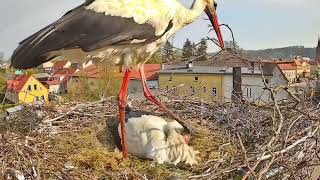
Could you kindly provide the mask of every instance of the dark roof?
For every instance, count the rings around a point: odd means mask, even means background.
[[[185,66],[169,66],[159,72],[161,73],[159,74],[225,74],[230,75],[234,72],[232,67],[222,67],[202,66],[193,66],[193,68],[188,68]],[[245,75],[261,75],[261,71],[258,67],[254,67],[254,72],[252,68],[250,68],[242,67],[242,74]],[[263,73],[268,76],[273,74],[273,69],[277,66],[274,64],[266,64],[262,66]]]
[[[227,50],[214,54],[208,56],[206,61],[196,60],[194,60],[192,61],[194,66],[204,66],[223,67],[246,67],[250,68],[251,66],[251,62],[255,62],[251,60],[234,54],[230,52]],[[183,61],[173,61],[175,62],[171,62],[170,65],[183,65],[187,62]]]

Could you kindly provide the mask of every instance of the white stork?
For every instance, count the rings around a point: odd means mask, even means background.
[[[208,16],[213,26],[218,38],[221,47],[224,48],[224,44],[219,25],[216,13],[216,9],[217,5],[215,0],[195,0],[190,10],[186,8],[176,0],[86,0],[83,4],[66,13],[63,17],[22,41],[13,54],[11,58],[11,63],[12,67],[22,69],[33,68],[58,56],[63,51],[67,51],[71,49],[78,49],[87,57],[97,57],[103,60],[110,61],[118,65],[123,65],[126,69],[125,74],[119,96],[119,108],[122,136],[122,149],[124,158],[127,158],[127,151],[125,121],[125,113],[124,111],[127,99],[127,91],[130,79],[131,69],[135,67],[140,68],[140,73],[142,81],[145,97],[173,116],[179,119],[153,96],[147,86],[143,68],[143,64],[148,61],[152,54],[165,44],[169,37],[175,33],[180,29],[194,21],[204,11]]]

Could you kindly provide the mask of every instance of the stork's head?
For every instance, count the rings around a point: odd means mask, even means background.
[[[216,33],[218,38],[219,43],[222,49],[223,47],[224,49],[224,42],[220,27],[219,20],[218,22],[217,9],[217,2],[216,4],[215,0],[205,0],[207,4],[205,10],[205,12],[209,18]]]

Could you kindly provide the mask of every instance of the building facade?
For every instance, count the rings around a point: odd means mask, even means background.
[[[160,88],[164,90],[170,90],[182,96],[195,96],[220,101],[231,101],[233,88],[233,80],[232,67],[221,67],[199,66],[188,67],[182,66],[168,66],[168,67],[160,71],[159,80]],[[243,98],[252,102],[271,102],[271,97],[270,92],[266,90],[263,80],[263,76],[265,79],[265,83],[269,86],[287,85],[288,81],[285,76],[277,65],[273,63],[264,63],[262,67],[262,73],[257,64],[256,68],[241,67],[242,75],[242,84]],[[285,92],[279,92],[276,96],[276,100],[286,99],[288,94]]]
[[[19,75],[21,76],[17,76],[12,80],[8,80],[7,83],[7,90],[8,88],[7,99],[8,99],[15,103],[28,103],[43,102],[47,103],[48,101],[48,89],[40,82],[32,76],[28,75]]]

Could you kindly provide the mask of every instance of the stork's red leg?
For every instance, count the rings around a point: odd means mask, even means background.
[[[146,98],[158,106],[163,110],[166,112],[175,119],[178,120],[180,120],[180,118],[174,114],[167,108],[166,107],[166,106],[157,100],[152,94],[147,84],[147,83],[144,70],[143,66],[141,66],[139,70],[140,72],[141,79],[143,87],[144,95]]]
[[[128,154],[127,141],[126,136],[125,117],[125,108],[127,101],[127,93],[130,80],[131,72],[131,70],[130,69],[126,69],[121,88],[119,95],[119,99],[118,105],[119,103],[120,124],[121,124],[122,148],[123,158],[126,159]]]

